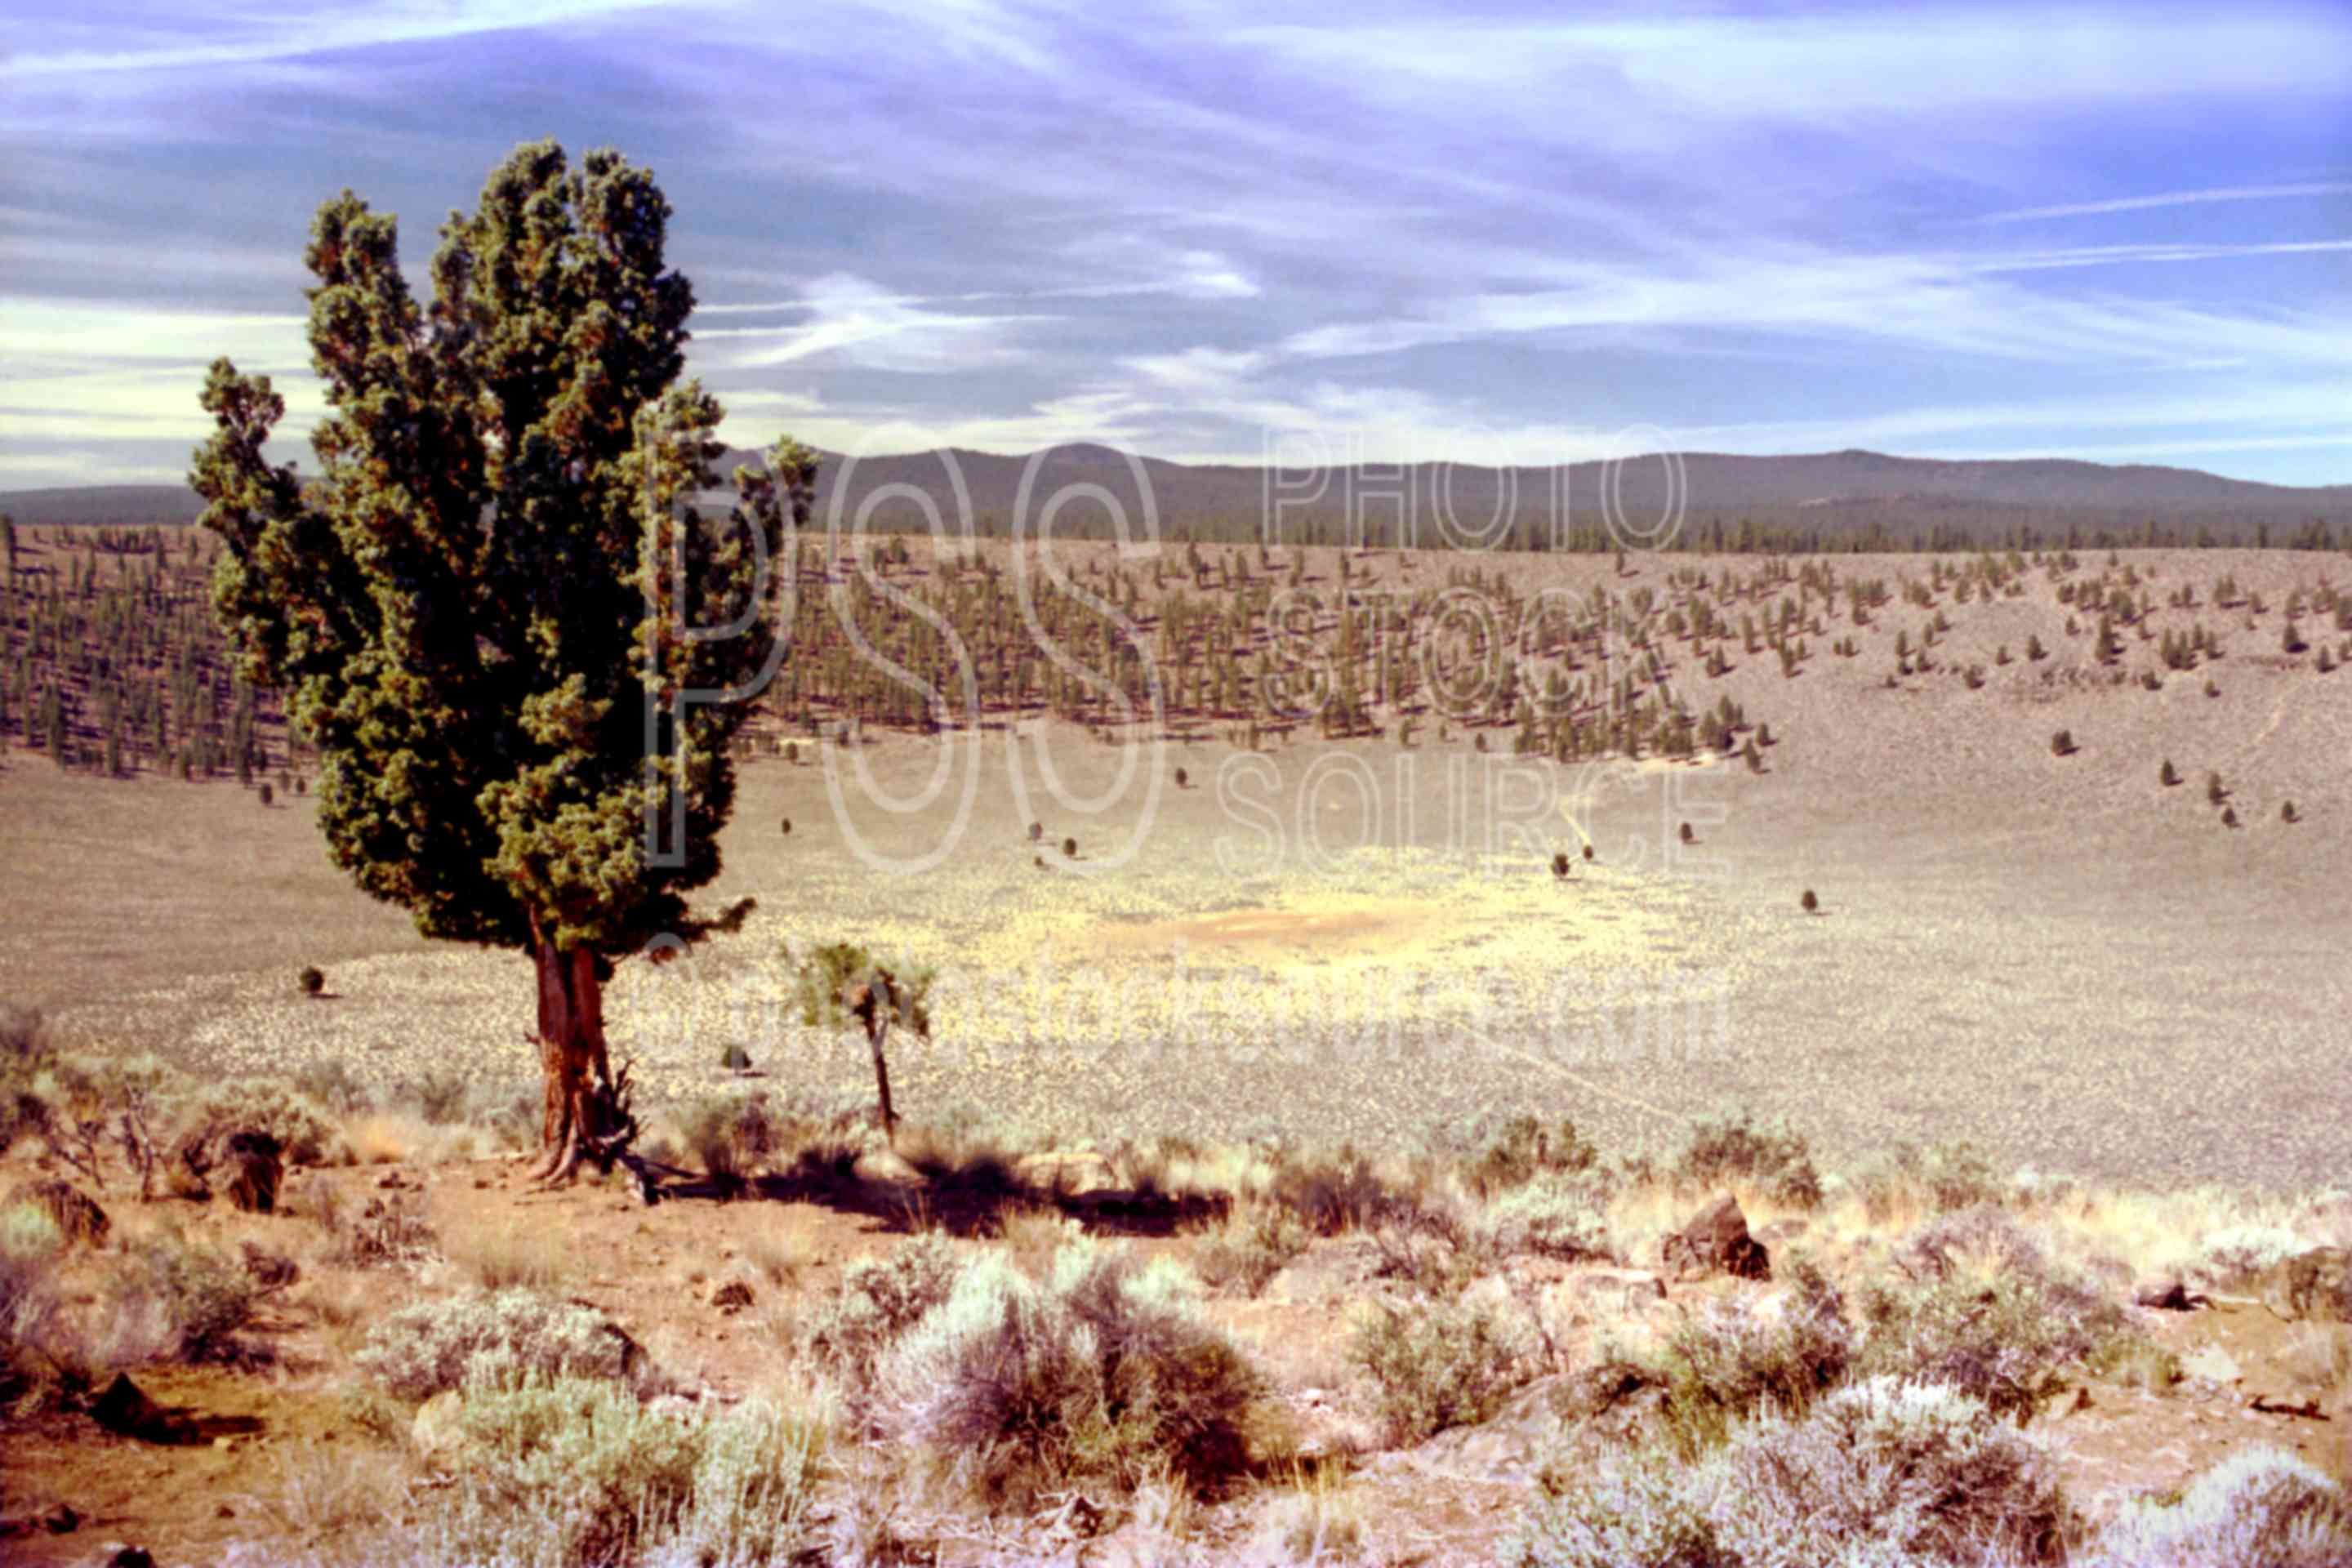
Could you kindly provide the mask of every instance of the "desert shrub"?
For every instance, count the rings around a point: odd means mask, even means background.
[[[2219,805],[2226,800],[2228,794],[2221,774],[2216,771],[2209,771],[2206,786],[2207,796],[2210,804]]]
[[[368,1086],[352,1074],[341,1058],[330,1058],[305,1066],[294,1074],[290,1082],[297,1095],[314,1103],[339,1118],[348,1119],[373,1110],[374,1097]]]
[[[298,986],[303,994],[315,997],[322,993],[325,982],[323,972],[316,966],[304,966],[298,974]]]
[[[1449,1299],[1422,1299],[1403,1306],[1380,1301],[1369,1307],[1356,1327],[1349,1345],[1349,1358],[1369,1374],[1375,1384],[1377,1409],[1393,1442],[1408,1447],[1450,1426],[1475,1424],[1491,1416],[1509,1394],[1530,1379],[1536,1370],[1526,1347],[1517,1342],[1508,1326],[1484,1306]]]
[[[1565,851],[1556,851],[1552,858],[1551,864],[1552,872],[1556,879],[1565,879],[1570,875],[1570,858]]]
[[[639,1562],[749,1564],[796,1558],[803,1552],[822,1440],[820,1425],[754,1400],[708,1421],[649,1412],[628,1392],[603,1380],[532,1380],[468,1388],[457,1422],[455,1440],[465,1459],[422,1529],[431,1560],[598,1565]]]
[[[1364,1229],[1406,1217],[1417,1205],[1409,1194],[1399,1193],[1383,1181],[1370,1161],[1349,1145],[1283,1165],[1271,1186],[1270,1200],[1293,1211],[1316,1235],[1331,1236],[1351,1229]]]
[[[1482,1196],[1528,1182],[1545,1173],[1586,1173],[1598,1165],[1599,1151],[1579,1134],[1573,1123],[1564,1119],[1548,1128],[1533,1116],[1483,1117],[1459,1127],[1440,1127],[1429,1138],[1434,1151],[1452,1161],[1457,1176],[1470,1191]]]
[[[459,1073],[429,1071],[401,1083],[399,1093],[401,1099],[415,1108],[416,1114],[430,1126],[445,1126],[463,1119],[470,1091],[470,1081]]]
[[[2337,1483],[2305,1462],[2273,1447],[2244,1448],[2203,1474],[2169,1507],[2144,1503],[2128,1508],[2105,1529],[2084,1559],[2095,1568],[2171,1568],[2183,1563],[2228,1563],[2232,1568],[2328,1568],[2352,1560],[2352,1501]]]
[[[2134,1333],[2121,1310],[2092,1288],[2016,1257],[1979,1272],[1958,1268],[1920,1287],[1876,1286],[1864,1292],[1861,1313],[1867,1326],[1859,1369],[1951,1386],[1984,1404],[1999,1415],[2024,1419],[2062,1385],[2063,1369],[2116,1356]]]
[[[20,1203],[0,1211],[0,1404],[13,1403],[43,1374],[53,1333],[58,1325],[61,1302],[53,1283],[55,1268],[65,1243],[55,1221],[42,1208]]]
[[[2063,757],[2072,754],[2077,748],[2069,730],[2062,728],[2054,731],[2051,739],[2051,750],[2053,756]]]
[[[1847,1190],[1860,1200],[1873,1224],[1884,1223],[1902,1207],[1914,1205],[1934,1214],[1945,1214],[1980,1205],[1999,1204],[2007,1188],[1988,1155],[1964,1140],[1922,1147],[1906,1142],[1864,1163],[1847,1178]]]
[[[802,1327],[803,1342],[809,1351],[841,1370],[853,1387],[866,1381],[880,1354],[920,1319],[949,1298],[963,1263],[951,1241],[938,1233],[924,1233],[902,1242],[890,1252],[859,1260],[845,1270],[838,1292],[814,1311]]]
[[[1654,1358],[1665,1384],[1662,1428],[1670,1446],[1686,1458],[1700,1455],[1727,1439],[1738,1423],[1765,1410],[1798,1415],[1844,1379],[1854,1360],[1855,1340],[1839,1291],[1819,1269],[1801,1258],[1790,1268],[1795,1290],[1777,1317],[1766,1318],[1741,1297],[1717,1299],[1679,1324]]]
[[[740,1044],[731,1044],[721,1049],[719,1065],[723,1070],[738,1073],[747,1072],[752,1065],[749,1052]]]
[[[1507,1189],[1487,1202],[1475,1222],[1484,1247],[1501,1256],[1529,1254],[1569,1259],[1607,1258],[1612,1255],[1604,1217],[1596,1205],[1596,1194],[1591,1185],[1555,1173]]]
[[[1129,1489],[1164,1473],[1200,1491],[1243,1470],[1264,1384],[1235,1346],[1201,1314],[1190,1277],[1169,1259],[1140,1267],[1132,1256],[1082,1244],[1063,1249],[1047,1281],[1034,1281],[1002,1256],[985,1255],[959,1275],[950,1294],[887,1351],[875,1369],[877,1419],[885,1436],[920,1444],[954,1480],[983,1498],[1025,1500],[1089,1479]]]
[[[1233,1215],[1198,1247],[1193,1260],[1202,1280],[1215,1289],[1236,1284],[1249,1296],[1257,1296],[1282,1268],[1306,1250],[1313,1237],[1295,1211],[1276,1205],[1254,1205]]]
[[[1748,1561],[1771,1552],[1782,1561],[1839,1562],[1864,1542],[1875,1550],[1864,1561],[1977,1564],[1995,1556],[2016,1563],[2062,1561],[2073,1522],[2051,1459],[2039,1447],[1982,1405],[1948,1388],[1882,1377],[1832,1394],[1801,1421],[1771,1419],[1750,1424],[1735,1436],[1720,1461],[1725,1484],[1715,1494],[1714,1519]]]
[[[1745,1568],[1740,1556],[1722,1540],[1707,1510],[1706,1492],[1694,1473],[1653,1450],[1641,1450],[1546,1496],[1498,1548],[1497,1561],[1507,1568]]]
[[[166,1230],[129,1246],[112,1284],[113,1357],[121,1360],[162,1359],[197,1363],[245,1363],[263,1358],[261,1350],[240,1335],[253,1321],[264,1288],[237,1259],[209,1247],[192,1244]]]
[[[1914,1280],[1941,1281],[1975,1261],[1986,1269],[2000,1268],[2040,1276],[2046,1268],[2043,1251],[2008,1212],[1991,1204],[1980,1204],[1940,1214],[1908,1233],[1894,1255],[1897,1266]]]
[[[276,1139],[288,1164],[309,1165],[348,1161],[333,1112],[289,1085],[261,1078],[231,1079],[199,1093],[189,1109],[188,1119],[205,1138],[241,1131],[261,1131]]]
[[[1762,1568],[1765,1564],[1834,1563],[1845,1568],[1985,1567],[2060,1562],[2075,1523],[2045,1454],[1979,1405],[1946,1389],[1884,1379],[1832,1393],[1801,1417],[1768,1414],[1741,1424],[1720,1452],[1694,1466],[1655,1447],[1643,1447],[1601,1469],[1547,1479],[1544,1498],[1501,1547],[1500,1560],[1513,1568]]]
[[[1819,903],[1817,895],[1812,889],[1805,889],[1801,895],[1801,908],[1809,914],[1818,912]]]
[[[1717,1190],[1732,1184],[1744,1184],[1783,1206],[1809,1209],[1818,1205],[1822,1196],[1822,1182],[1803,1137],[1786,1126],[1759,1127],[1748,1115],[1704,1119],[1696,1124],[1672,1172],[1675,1183],[1684,1189]]]
[[[433,1255],[438,1243],[436,1234],[415,1204],[403,1195],[372,1196],[354,1210],[338,1187],[323,1182],[313,1188],[306,1198],[310,1215],[331,1241],[331,1258],[335,1261],[360,1268],[394,1266],[419,1261]]]
[[[2240,1286],[2291,1258],[2309,1249],[2314,1244],[2301,1234],[2283,1226],[2252,1224],[2223,1227],[2206,1234],[2201,1239],[2198,1271],[2210,1283],[2224,1287]]]
[[[396,1396],[417,1401],[471,1384],[497,1383],[512,1386],[532,1378],[592,1378],[607,1380],[643,1392],[657,1381],[640,1348],[603,1312],[516,1288],[498,1292],[482,1291],[411,1306],[377,1323],[353,1362]]]
[[[1076,858],[1077,852],[1077,844],[1075,837],[1066,837],[1063,841],[1062,851],[1066,858]]]
[[[2282,804],[2280,817],[2282,823],[2292,825],[2298,821],[2298,813],[2294,802],[2290,799]]]

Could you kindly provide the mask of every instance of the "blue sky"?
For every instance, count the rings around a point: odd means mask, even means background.
[[[315,205],[346,185],[397,214],[417,286],[439,222],[518,140],[615,145],[655,170],[673,201],[672,258],[698,286],[692,369],[724,396],[740,443],[789,433],[841,450],[1028,449],[1061,439],[1096,439],[1180,459],[1262,460],[1274,438],[1377,458],[1551,462],[1658,447],[1764,453],[1859,447],[1948,458],[2056,455],[2188,466],[2286,484],[2352,482],[2352,7],[2336,6],[1471,7],[934,4],[769,8],[541,0],[255,1],[226,20],[102,1],[13,9],[0,39],[0,487],[178,479],[204,427],[194,391],[214,353],[280,376],[299,435],[320,409],[301,336],[301,244]]]

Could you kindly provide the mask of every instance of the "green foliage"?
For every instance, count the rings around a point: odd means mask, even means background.
[[[476,212],[451,217],[431,267],[436,298],[420,305],[400,272],[395,221],[348,192],[323,204],[311,225],[309,342],[331,408],[311,437],[320,469],[305,481],[264,453],[286,405],[268,381],[216,360],[201,395],[216,431],[197,455],[190,483],[208,503],[203,524],[225,541],[214,599],[243,677],[279,690],[322,763],[316,816],[334,857],[370,894],[405,906],[425,935],[505,945],[635,952],[655,933],[696,931],[683,897],[718,873],[718,833],[734,802],[731,740],[752,709],[742,701],[681,705],[648,758],[646,691],[727,689],[759,677],[770,661],[778,574],[761,570],[810,504],[814,455],[786,441],[736,479],[738,501],[727,525],[705,527],[685,510],[714,484],[720,405],[680,374],[692,288],[666,263],[667,203],[648,174],[608,150],[572,162],[551,141],[520,146],[491,174]],[[667,806],[676,811],[668,863],[647,855],[646,822]],[[740,622],[740,636],[694,637],[691,628]]]
[[[935,971],[883,960],[858,944],[835,942],[816,946],[793,968],[796,1004],[805,1026],[842,1031],[855,1024],[873,1032],[873,1018],[887,1018],[890,1025],[928,1038],[931,1023],[928,1004]],[[859,990],[867,990],[877,1006],[872,1016],[859,1010]]]
[[[1822,1196],[1822,1182],[1804,1137],[1784,1125],[1759,1126],[1748,1113],[1703,1119],[1696,1123],[1671,1173],[1678,1186],[1685,1190],[1717,1190],[1734,1184],[1747,1185],[1783,1206],[1809,1209],[1818,1205]]]
[[[519,1386],[530,1378],[584,1378],[607,1380],[644,1394],[658,1381],[637,1345],[601,1311],[519,1288],[418,1303],[377,1322],[353,1362],[396,1396],[418,1402],[442,1391],[470,1385]]]
[[[1034,1281],[999,1254],[983,1255],[959,1276],[949,1297],[893,1344],[875,1367],[875,1409],[884,1437],[919,1444],[953,1479],[977,1497],[1021,1503],[1091,1480],[1128,1489],[1163,1473],[1199,1491],[1225,1481],[1245,1469],[1264,1384],[1237,1348],[1202,1314],[1190,1277],[1168,1258],[1142,1266],[1133,1255],[1079,1242],[1058,1252],[1049,1279]]]
[[[1528,1351],[1488,1309],[1457,1300],[1421,1298],[1404,1305],[1376,1301],[1366,1307],[1349,1344],[1349,1358],[1370,1375],[1375,1385],[1378,1409],[1392,1440],[1400,1446],[1414,1445],[1447,1427],[1483,1422],[1535,1373]]]

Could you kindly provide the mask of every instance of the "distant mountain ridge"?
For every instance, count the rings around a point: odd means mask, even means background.
[[[1330,526],[1353,515],[1371,519],[1385,542],[1398,520],[1410,517],[1420,542],[1437,543],[1440,515],[1455,541],[1570,521],[1598,523],[1611,469],[1601,462],[1507,469],[1439,462],[1335,470],[1318,478],[1309,470],[1237,464],[1187,464],[1071,443],[1020,457],[959,449],[845,459],[827,453],[820,479],[818,523],[825,523],[838,500],[842,524],[849,527],[879,490],[905,485],[930,498],[951,521],[961,503],[1004,532],[1029,477],[1031,521],[1056,489],[1098,486],[1139,528],[1147,485],[1160,531],[1217,521],[1216,537],[1278,510],[1284,520]],[[2186,536],[2203,526],[2221,537],[2323,522],[2342,534],[2352,522],[2352,484],[2296,488],[2229,479],[2189,468],[2059,459],[1942,460],[1853,450],[1766,457],[1691,452],[1675,455],[1686,520],[1770,521],[1843,535],[1875,523],[1894,531],[1933,526],[1998,531],[2028,516],[2044,533],[2071,525],[2126,534],[2152,521]],[[203,504],[184,487],[141,484],[0,491],[0,507],[25,522],[141,524],[193,522]],[[1616,505],[1636,529],[1663,515],[1675,488],[1667,463],[1654,453],[1616,466]],[[1108,511],[1092,489],[1066,499],[1056,531],[1099,532]],[[874,505],[869,521],[885,529],[923,525],[922,510],[903,496]],[[736,449],[716,466],[722,478],[757,455]]]

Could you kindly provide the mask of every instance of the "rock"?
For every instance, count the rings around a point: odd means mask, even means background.
[[[21,1184],[11,1194],[10,1204],[34,1206],[48,1215],[68,1245],[79,1243],[94,1248],[103,1244],[110,1229],[110,1221],[98,1204],[64,1180],[49,1180]]]
[[[755,1299],[751,1285],[740,1279],[730,1279],[715,1284],[707,1296],[708,1304],[724,1314],[732,1315],[751,1306]]]
[[[280,1145],[274,1137],[265,1132],[248,1131],[231,1134],[226,1141],[224,1162],[228,1171],[228,1193],[234,1205],[242,1212],[267,1214],[274,1212],[284,1173]]]
[[[70,1505],[60,1503],[45,1511],[38,1511],[0,1518],[0,1541],[25,1538],[45,1532],[51,1535],[65,1535],[78,1530],[81,1518]]]
[[[2189,1291],[2181,1279],[2177,1276],[2168,1276],[2143,1281],[2134,1291],[2134,1301],[2137,1306],[2147,1309],[2177,1311],[2188,1311],[2210,1303],[2210,1299],[2201,1294]]]
[[[2179,1356],[2179,1365],[2183,1376],[2203,1379],[2217,1384],[2227,1384],[2241,1382],[2244,1373],[2236,1360],[2218,1345],[2206,1344]]]
[[[89,1406],[89,1413],[102,1427],[118,1434],[157,1444],[178,1445],[193,1442],[196,1436],[192,1422],[155,1403],[127,1376],[120,1372]]]
[[[1013,1163],[1013,1175],[1024,1186],[1069,1198],[1083,1198],[1122,1189],[1109,1161],[1098,1152],[1088,1151],[1045,1151],[1023,1156]]]
[[[431,1459],[455,1455],[465,1444],[462,1427],[463,1398],[457,1390],[445,1390],[426,1399],[412,1421],[411,1442],[420,1458]]]
[[[1770,1278],[1769,1251],[1749,1234],[1744,1215],[1735,1198],[1727,1194],[1719,1198],[1662,1244],[1661,1259],[1664,1271],[1679,1279],[1699,1278],[1715,1272],[1745,1279],[1766,1279]]]
[[[2262,1282],[2262,1299],[2265,1307],[2283,1321],[2352,1322],[2352,1250],[2323,1246],[2284,1260],[2266,1272]]]

